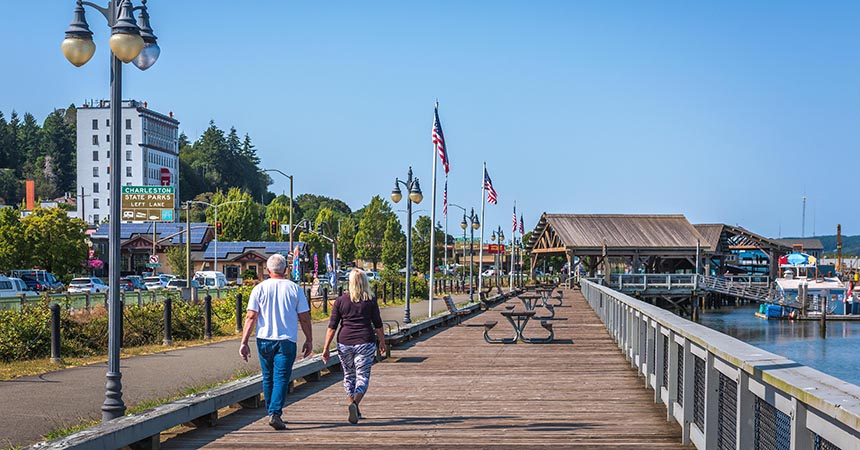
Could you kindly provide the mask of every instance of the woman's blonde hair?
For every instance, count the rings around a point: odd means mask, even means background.
[[[364,271],[359,269],[352,269],[349,274],[349,290],[350,300],[355,303],[372,299],[368,279]]]

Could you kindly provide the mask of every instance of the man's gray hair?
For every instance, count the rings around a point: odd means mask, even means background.
[[[274,254],[268,258],[266,266],[270,271],[280,275],[284,275],[286,271],[287,263],[286,259],[283,255],[279,254]]]

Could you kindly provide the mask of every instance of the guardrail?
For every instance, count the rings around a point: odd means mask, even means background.
[[[198,425],[214,425],[218,410],[229,405],[238,404],[243,407],[257,408],[261,405],[260,396],[262,392],[261,375],[255,375],[216,387],[205,392],[185,397],[138,413],[120,417],[61,438],[38,443],[28,448],[33,449],[114,449],[131,445],[135,448],[158,448],[160,433],[175,426],[187,423]],[[456,317],[450,313],[444,313],[420,322],[400,325],[394,334],[386,334],[386,341],[395,345],[409,340],[431,329],[456,321]],[[293,365],[291,382],[300,378],[319,379],[322,370],[340,364],[337,352],[333,351],[327,364],[323,363],[320,356],[314,356],[300,361]],[[473,312],[479,311],[479,303],[473,303],[463,308]],[[502,301],[506,296],[493,296],[490,301]]]
[[[775,354],[770,353],[596,283],[583,279],[581,291],[632,365],[645,379],[645,386],[654,390],[655,402],[667,406],[667,419],[676,421],[682,426],[682,444],[691,444],[700,449],[860,449],[860,387],[843,381]]]

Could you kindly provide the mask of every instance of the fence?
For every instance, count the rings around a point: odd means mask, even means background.
[[[35,304],[41,302],[43,298],[47,297],[50,303],[59,303],[70,309],[87,309],[100,304],[106,305],[108,293],[60,293],[31,296],[20,296],[0,298],[0,310],[20,310],[21,306],[27,304]],[[140,305],[163,302],[167,298],[174,298],[179,296],[178,290],[162,290],[134,291],[120,291],[121,301],[128,305],[135,304]],[[191,290],[193,299],[201,302],[207,294],[214,298],[219,298],[223,295],[228,295],[237,288],[209,289],[199,289],[195,288]]]
[[[776,449],[795,450],[828,449],[860,449],[860,388],[793,361],[760,349],[593,282],[583,279],[581,291],[632,365],[645,379],[646,387],[653,389],[655,401],[667,406],[667,419],[676,421],[682,426],[682,442],[703,449]]]

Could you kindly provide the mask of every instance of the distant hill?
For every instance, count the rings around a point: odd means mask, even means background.
[[[842,236],[843,251],[843,255],[860,256],[860,236]],[[811,238],[819,239],[822,243],[824,248],[824,254],[828,255],[832,254],[835,255],[836,251],[837,239],[836,235],[826,235],[824,236],[812,236]]]

